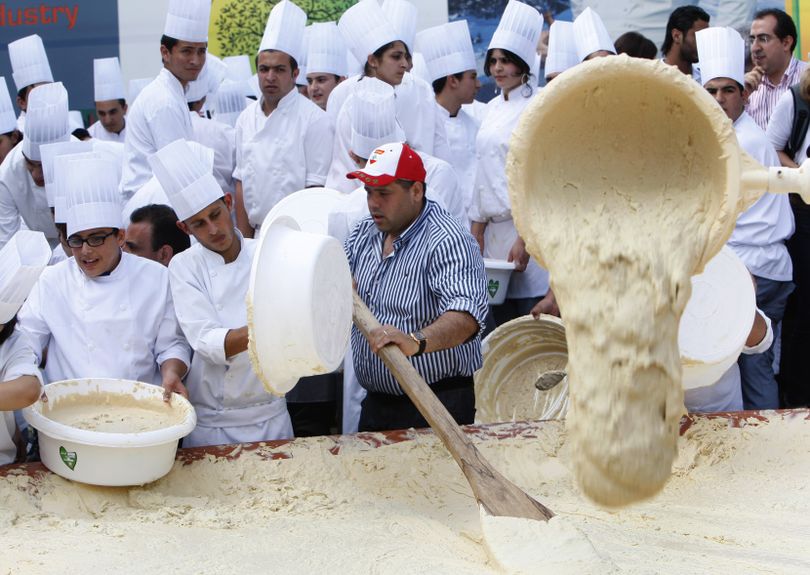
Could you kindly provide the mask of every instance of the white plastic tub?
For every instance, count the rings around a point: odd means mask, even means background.
[[[196,425],[196,415],[191,403],[175,394],[171,400],[172,409],[181,411],[176,420],[180,422],[156,430],[133,433],[124,433],[93,431],[70,426],[53,420],[43,414],[43,404],[41,400],[22,411],[27,422],[39,432],[40,455],[43,463],[49,470],[67,479],[90,484],[106,486],[142,485],[159,479],[170,471],[174,462],[179,439],[189,434]],[[163,402],[163,389],[157,386],[130,380],[96,378],[57,381],[44,387],[48,400],[53,405],[73,394],[85,395],[97,393],[112,394],[128,394],[143,403]]]
[[[490,305],[499,305],[504,302],[512,273],[515,268],[514,262],[510,262],[503,260],[484,258],[484,262],[487,276],[487,289]]]

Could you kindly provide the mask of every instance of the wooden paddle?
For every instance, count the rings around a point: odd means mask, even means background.
[[[552,511],[531,497],[503,476],[486,461],[402,352],[396,345],[388,344],[378,354],[411,400],[439,437],[460,467],[471,487],[476,500],[490,515],[515,517],[546,521],[554,515]],[[382,327],[355,290],[353,294],[353,321],[367,339],[371,331]]]

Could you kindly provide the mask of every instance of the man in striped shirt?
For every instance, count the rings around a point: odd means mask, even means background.
[[[753,90],[750,95],[747,110],[759,127],[765,130],[778,100],[792,85],[798,83],[802,72],[808,63],[796,59],[792,54],[796,44],[797,33],[795,25],[790,16],[780,9],[767,9],[757,12],[752,22],[749,38],[752,61],[756,67],[746,75],[746,86]]]
[[[370,345],[356,327],[352,333],[352,349],[356,374],[360,383],[368,392],[362,406],[359,429],[364,432],[424,426],[428,424],[375,353],[388,344],[398,345],[458,423],[472,423],[474,416],[473,372],[481,366],[480,334],[487,311],[486,281],[482,257],[474,239],[451,214],[425,196],[425,171],[421,158],[405,143],[391,143],[375,148],[364,169],[346,175],[364,182],[370,215],[358,224],[347,240],[345,248],[358,293],[383,326],[371,334]]]

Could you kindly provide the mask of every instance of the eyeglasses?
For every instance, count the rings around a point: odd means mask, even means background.
[[[78,249],[82,247],[85,242],[91,247],[98,247],[102,245],[108,237],[112,236],[118,233],[117,229],[114,230],[105,234],[95,234],[85,238],[75,235],[70,236],[67,240],[67,243],[69,247]]]
[[[767,44],[774,39],[774,36],[767,34],[760,34],[755,36],[753,35],[749,36],[749,43],[754,45],[754,42],[758,42],[760,44]]]

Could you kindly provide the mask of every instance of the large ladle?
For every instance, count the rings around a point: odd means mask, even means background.
[[[507,168],[513,219],[531,254],[549,270],[554,294],[565,313],[571,407],[567,420],[575,476],[586,495],[604,505],[617,506],[655,495],[668,479],[677,450],[678,426],[682,409],[681,371],[677,336],[680,317],[691,294],[691,276],[698,273],[728,240],[739,214],[765,193],[797,192],[810,202],[810,169],[764,168],[740,149],[730,120],[702,86],[665,63],[618,56],[585,62],[558,76],[529,104],[512,138]]]

